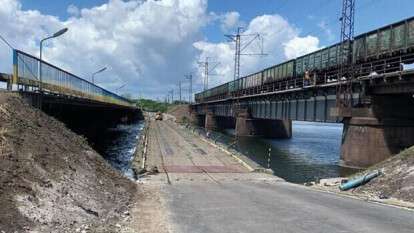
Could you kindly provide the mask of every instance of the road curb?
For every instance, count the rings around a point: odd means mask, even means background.
[[[374,199],[369,197],[352,194],[334,191],[321,188],[312,186],[302,186],[304,187],[311,190],[340,196],[354,199],[363,201],[377,204],[386,206],[390,206],[396,208],[403,209],[414,212],[414,204],[405,202],[398,200],[395,199],[391,200],[382,200]]]

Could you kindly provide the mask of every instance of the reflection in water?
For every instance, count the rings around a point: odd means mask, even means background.
[[[94,147],[114,168],[119,170],[125,175],[133,179],[133,172],[131,168],[131,164],[136,147],[137,141],[144,126],[144,120],[136,123],[125,125],[121,124],[114,128],[110,128],[106,130],[103,134],[99,135],[99,139],[96,143]]]
[[[303,122],[297,121],[293,123],[293,135],[291,139],[266,139],[250,137],[239,137],[237,149],[261,165],[267,167],[267,163],[268,149],[271,148],[271,167],[275,175],[283,178],[288,181],[296,183],[302,183],[322,178],[345,176],[353,173],[357,170],[338,166],[339,160],[342,129],[342,124]]]

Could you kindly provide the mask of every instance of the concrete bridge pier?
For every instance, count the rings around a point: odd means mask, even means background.
[[[238,136],[261,136],[269,138],[291,138],[292,134],[292,120],[280,120],[260,119],[256,119],[252,118],[247,110],[242,110],[237,113],[236,120],[235,134]]]
[[[393,96],[374,96],[372,106],[368,108],[356,108],[351,110],[350,117],[344,117],[343,123],[344,125],[341,149],[341,161],[343,165],[357,167],[367,167],[382,161],[413,145],[414,145],[414,119],[412,115],[414,111],[414,99],[409,95],[395,95]]]
[[[205,122],[204,120],[205,126],[204,124],[205,129],[212,131],[217,131],[219,129],[219,125],[217,119],[217,118],[214,114],[214,113],[209,111],[205,116]]]
[[[191,124],[196,126],[203,127],[205,126],[205,116],[200,114],[196,114],[198,113],[194,111],[190,111],[190,118],[189,120]]]
[[[367,167],[382,161],[410,146],[414,144],[414,121],[406,121],[395,119],[381,119],[370,117],[352,117],[344,120],[344,126],[341,150],[341,161],[345,166],[360,167]]]

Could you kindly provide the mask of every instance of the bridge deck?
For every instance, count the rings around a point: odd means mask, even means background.
[[[117,107],[136,108],[135,104],[129,100],[118,95],[94,84],[73,74],[47,62],[41,61],[37,58],[31,55],[18,50],[13,50],[13,75],[3,74],[0,75],[0,81],[7,82],[9,90],[15,90],[30,93],[41,93],[41,95],[49,99],[53,99],[56,101],[65,101],[69,100],[81,104],[93,104],[108,105]]]

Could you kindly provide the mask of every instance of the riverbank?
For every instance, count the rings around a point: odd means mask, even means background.
[[[27,104],[18,94],[0,93],[0,139],[1,145],[0,168],[0,204],[1,208],[0,217],[0,231],[9,232],[117,232],[119,228],[128,217],[128,210],[141,194],[136,184],[123,176],[117,171],[110,167],[104,159],[88,145],[86,139],[72,132],[62,123]]]
[[[350,177],[337,178],[322,180],[318,183],[313,183],[311,187],[321,190],[340,194],[354,196],[366,200],[408,208],[414,209],[414,147],[411,147],[392,157]],[[349,180],[369,173],[375,171],[381,171],[380,175],[367,183],[363,185],[347,191],[340,191],[339,186],[342,180]]]

